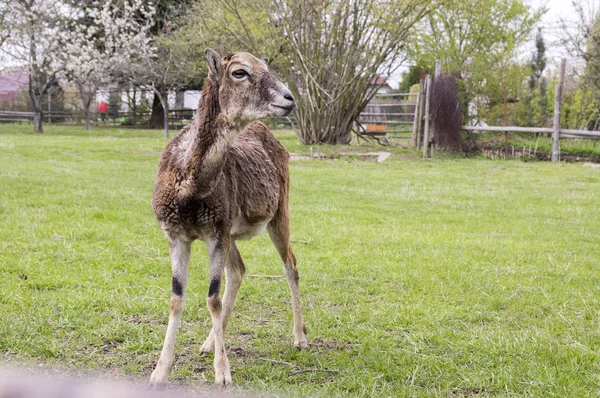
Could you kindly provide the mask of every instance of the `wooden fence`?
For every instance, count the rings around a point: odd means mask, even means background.
[[[552,162],[560,162],[560,139],[600,139],[600,131],[577,130],[565,129],[561,128],[560,124],[560,120],[562,112],[563,94],[566,66],[566,60],[562,59],[560,67],[559,78],[556,84],[555,104],[554,108],[553,127],[548,128],[542,127],[494,126],[462,126],[462,131],[479,132],[490,132],[507,133],[511,132],[524,133],[538,133],[551,134],[553,143],[551,158]],[[431,114],[430,103],[431,87],[434,78],[428,75],[421,85],[420,94],[420,100],[418,103],[412,137],[412,144],[419,150],[422,144],[423,150],[423,156],[428,157],[431,153],[432,138],[435,127],[431,122]],[[436,65],[436,76],[440,76],[440,66],[439,61]]]
[[[91,118],[93,125],[142,125],[147,124],[151,116],[150,112],[120,112],[110,115],[107,113],[91,112]],[[71,111],[55,111],[49,112],[45,111],[43,114],[43,122],[50,124],[81,124],[85,123],[85,118],[83,112]],[[28,112],[8,111],[0,110],[0,122],[27,123],[33,123],[34,116],[34,112]],[[169,123],[177,125],[184,124],[191,120],[195,112],[191,110],[171,110],[169,113]]]
[[[367,135],[388,139],[409,139],[414,125],[418,101],[416,93],[396,93],[392,94],[377,94],[361,113],[358,122]],[[150,112],[131,112],[101,113],[94,110],[91,114],[92,124],[98,126],[130,126],[143,127],[148,125],[151,116]],[[85,120],[83,112],[72,109],[72,111],[61,111],[43,112],[43,122],[50,124],[84,124]],[[196,111],[191,109],[171,109],[168,116],[169,124],[173,129],[190,123],[194,116]],[[0,110],[0,122],[27,123],[33,123],[34,113],[30,111],[22,112]],[[292,128],[295,122],[294,117],[276,117],[268,120],[268,125],[273,128]]]
[[[148,126],[151,115],[151,112],[121,112],[111,115],[107,113],[92,112],[91,120],[94,126],[134,126],[140,128]],[[77,125],[86,123],[82,112],[60,111],[46,112],[43,113],[43,122],[49,124],[70,124]],[[181,110],[170,110],[168,116],[169,126],[172,128],[179,128],[190,123],[197,111],[188,109]],[[0,110],[0,123],[20,123],[32,124],[34,119],[34,113],[30,112],[8,111]],[[293,121],[287,118],[273,118],[269,120],[269,124],[274,127],[279,127],[290,128]]]

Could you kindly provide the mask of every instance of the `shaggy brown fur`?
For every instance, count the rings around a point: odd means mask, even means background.
[[[288,153],[262,122],[251,122],[259,118],[288,114],[294,106],[294,100],[289,90],[270,73],[265,63],[246,53],[228,54],[221,58],[211,50],[207,50],[210,73],[204,85],[202,98],[196,117],[192,123],[171,140],[161,155],[152,203],[155,214],[170,243],[173,272],[173,294],[169,324],[161,357],[151,379],[152,384],[165,383],[173,363],[174,341],[184,302],[191,242],[198,239],[207,242],[210,258],[210,284],[207,303],[213,322],[213,328],[201,350],[215,352],[215,376],[217,385],[226,386],[232,382],[224,344],[224,331],[246,268],[234,241],[240,239],[249,239],[266,228],[283,261],[292,295],[295,345],[301,349],[307,346],[301,315],[297,273],[295,259],[290,245],[288,203],[289,192]],[[219,297],[223,269],[226,273],[227,283],[223,303]]]

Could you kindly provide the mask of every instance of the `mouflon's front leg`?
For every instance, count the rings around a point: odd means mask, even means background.
[[[174,240],[170,242],[170,254],[172,265],[172,294],[170,306],[170,314],[164,343],[158,363],[150,378],[150,385],[156,386],[167,383],[168,377],[172,370],[174,359],[174,349],[176,336],[182,313],[185,303],[185,292],[188,279],[188,266],[190,258],[191,241]]]

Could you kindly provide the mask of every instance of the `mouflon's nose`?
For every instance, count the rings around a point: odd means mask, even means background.
[[[284,96],[285,99],[292,102],[295,102],[295,100],[291,92],[289,92],[289,91],[285,93]]]

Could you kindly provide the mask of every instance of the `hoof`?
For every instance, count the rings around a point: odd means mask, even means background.
[[[306,339],[302,339],[304,340],[295,341],[294,344],[295,347],[300,350],[303,349],[307,349],[308,347],[308,343]]]
[[[213,353],[214,351],[214,342],[211,342],[205,341],[201,347],[200,348],[200,352],[208,354],[209,353]]]
[[[167,382],[167,377],[163,378],[160,377],[153,372],[147,385],[147,388],[156,389],[162,389],[166,387],[168,380]]]
[[[215,387],[218,389],[226,389],[232,387],[233,385],[231,374],[221,376],[217,376],[215,380]]]
[[[205,341],[200,348],[200,352],[203,353],[213,353],[214,351],[214,338],[212,332],[211,332]]]
[[[168,383],[168,377],[171,371],[172,366],[165,366],[161,364],[160,359],[157,366],[152,373],[148,385],[148,387],[154,388],[158,388],[163,387]]]

